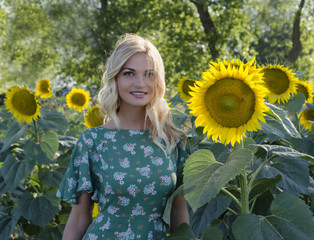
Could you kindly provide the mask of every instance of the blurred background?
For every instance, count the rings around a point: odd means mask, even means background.
[[[168,91],[175,85],[181,77],[200,78],[203,71],[207,70],[209,62],[219,59],[230,60],[237,57],[243,60],[255,58],[259,64],[282,64],[303,73],[302,79],[314,83],[314,0],[308,0],[136,0],[0,0],[0,94],[5,92],[7,88],[15,84],[21,85],[25,84],[34,89],[37,80],[49,77],[55,90],[76,85],[87,88],[91,93],[96,92],[99,87],[105,61],[119,36],[124,33],[136,33],[150,39],[160,51],[165,63]]]

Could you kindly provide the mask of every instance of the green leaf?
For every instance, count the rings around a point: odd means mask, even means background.
[[[194,240],[195,238],[195,237],[190,227],[187,223],[183,223],[168,237],[167,240]]]
[[[268,220],[267,218],[263,216],[259,216],[251,214],[244,214],[236,218],[232,225],[232,231],[235,236],[236,240],[253,240],[251,239],[258,240],[284,240],[284,239],[281,235],[272,225]]]
[[[4,141],[4,144],[1,150],[1,152],[2,152],[8,149],[11,145],[12,144],[18,141],[23,137],[27,130],[27,125],[22,125],[21,127],[17,121],[13,121],[11,125],[9,127],[6,133]]]
[[[218,195],[217,197],[213,199],[208,203],[196,210],[194,214],[190,214],[190,224],[193,231],[197,236],[205,231],[208,226],[210,226],[211,222],[215,219],[219,218],[225,211],[229,206],[231,202],[230,198],[226,196]]]
[[[58,239],[62,239],[62,235],[63,229],[61,232],[60,227],[60,225],[56,226],[58,227],[54,227],[50,226],[46,227],[42,230],[38,236],[38,239],[53,240]]]
[[[46,153],[47,157],[51,160],[53,160],[55,154],[58,149],[59,144],[58,139],[58,137],[56,133],[52,132],[46,132],[43,136],[40,142],[41,149]]]
[[[248,164],[252,159],[252,153],[247,149],[237,149],[229,155],[228,161],[224,164],[216,162],[212,153],[208,150],[199,150],[203,152],[191,155],[188,159],[184,171],[184,185],[185,197],[194,211],[206,203],[211,201],[219,192],[222,187],[226,185],[229,181],[235,178]]]
[[[22,179],[26,178],[32,170],[34,168],[35,164],[34,162],[26,158],[22,160],[17,159],[16,157],[10,154],[5,160],[0,170],[0,172],[4,179],[4,183],[6,184],[9,189],[15,189]]]
[[[223,235],[220,229],[216,227],[208,227],[204,233],[202,235],[201,240],[223,240]]]
[[[38,176],[41,183],[55,188],[58,188],[62,179],[63,175],[57,171],[51,170],[47,168],[41,168],[39,171]]]
[[[307,240],[311,240],[314,235],[314,226],[312,214],[308,205],[298,198],[288,193],[283,193],[273,200],[270,208],[271,212],[271,216],[259,216],[248,214],[239,216],[234,222],[232,226],[232,229],[236,239],[245,240],[278,240],[276,239],[285,240],[293,240],[298,239]]]
[[[271,114],[267,113],[269,115],[265,117],[267,123],[261,123],[262,129],[267,133],[271,134],[275,134],[281,137],[282,138],[286,138],[286,136],[300,138],[300,134],[296,129],[294,125],[289,118],[286,112],[282,109],[274,105],[269,103],[265,103],[269,108],[271,112]]]
[[[183,190],[183,185],[181,185],[181,186],[177,188],[175,192],[172,193],[167,202],[166,206],[164,210],[163,217],[164,222],[168,224],[169,226],[170,224],[170,222],[171,210],[174,197],[185,192]]]
[[[289,156],[279,157],[273,159],[272,162],[262,169],[260,173],[260,176],[268,178],[275,178],[278,174],[282,176],[282,180],[276,185],[282,188],[289,192],[298,194],[303,193],[307,194],[309,185],[309,178],[308,163],[305,159],[297,158]]]
[[[15,214],[19,213],[20,212],[23,217],[32,222],[32,223],[41,227],[44,227],[55,215],[58,210],[58,207],[54,206],[50,200],[44,195],[34,198],[32,194],[28,192],[25,192],[21,197],[18,202],[18,204],[15,210]]]
[[[284,157],[290,157],[301,158],[314,161],[314,156],[312,156],[308,154],[300,152],[292,148],[284,146],[278,145],[259,144],[254,144],[254,146],[257,146],[262,148],[266,150],[269,154],[269,155],[273,155],[273,154]]]
[[[66,130],[68,126],[67,120],[63,114],[59,112],[53,111],[51,112],[44,113],[42,117],[38,119],[38,122],[41,127],[45,129],[51,129]]]
[[[250,194],[250,199],[255,198],[261,195],[268,190],[276,186],[277,183],[282,179],[280,175],[278,175],[274,178],[262,178],[256,179],[253,183],[252,188],[249,194]]]
[[[290,114],[294,115],[294,114],[299,112],[301,109],[305,101],[305,95],[302,93],[297,93],[291,97],[286,105],[286,108]]]
[[[16,225],[17,220],[15,220],[10,216],[7,214],[3,212],[0,212],[0,239],[10,239],[10,235],[13,233],[15,225]]]
[[[30,140],[28,140],[25,144],[24,148],[24,152],[26,157],[27,158],[41,164],[50,164],[51,162],[47,155],[42,148],[40,144]]]

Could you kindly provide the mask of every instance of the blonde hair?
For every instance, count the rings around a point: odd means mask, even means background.
[[[152,141],[168,153],[170,153],[175,147],[178,141],[182,138],[186,141],[186,136],[184,132],[174,126],[167,102],[165,101],[164,96],[166,87],[165,82],[165,75],[163,61],[157,48],[147,39],[134,34],[125,34],[119,38],[115,48],[106,63],[105,70],[102,81],[102,87],[99,92],[98,99],[100,111],[105,117],[105,121],[112,119],[117,126],[119,126],[119,121],[117,115],[119,107],[119,98],[116,81],[116,77],[120,71],[122,67],[130,57],[137,53],[144,53],[148,59],[153,64],[154,74],[154,92],[153,97],[150,103],[146,105],[146,116],[145,121],[148,117],[152,126]],[[165,144],[165,146],[157,140],[162,139]]]

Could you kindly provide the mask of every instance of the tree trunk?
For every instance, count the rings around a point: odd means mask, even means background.
[[[202,24],[204,29],[205,34],[208,36],[208,44],[210,51],[212,59],[215,60],[219,55],[219,54],[216,48],[216,44],[218,36],[217,30],[213,21],[206,6],[202,3],[195,1],[191,0],[191,2],[195,4],[197,8],[200,18]]]
[[[301,31],[300,30],[300,25],[301,13],[302,9],[304,6],[305,0],[301,0],[297,11],[294,19],[293,28],[292,38],[293,46],[290,52],[290,54],[289,58],[290,62],[295,63],[297,59],[301,52],[302,48],[302,44],[300,40]]]

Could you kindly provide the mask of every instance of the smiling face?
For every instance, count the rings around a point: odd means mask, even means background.
[[[154,85],[153,79],[154,73],[153,67],[151,63],[147,58],[145,54],[141,53],[137,53],[128,59],[128,60],[123,66],[120,71],[116,78],[117,85],[120,102],[120,109],[127,107],[127,108],[134,107],[144,107],[151,101],[153,97]]]

